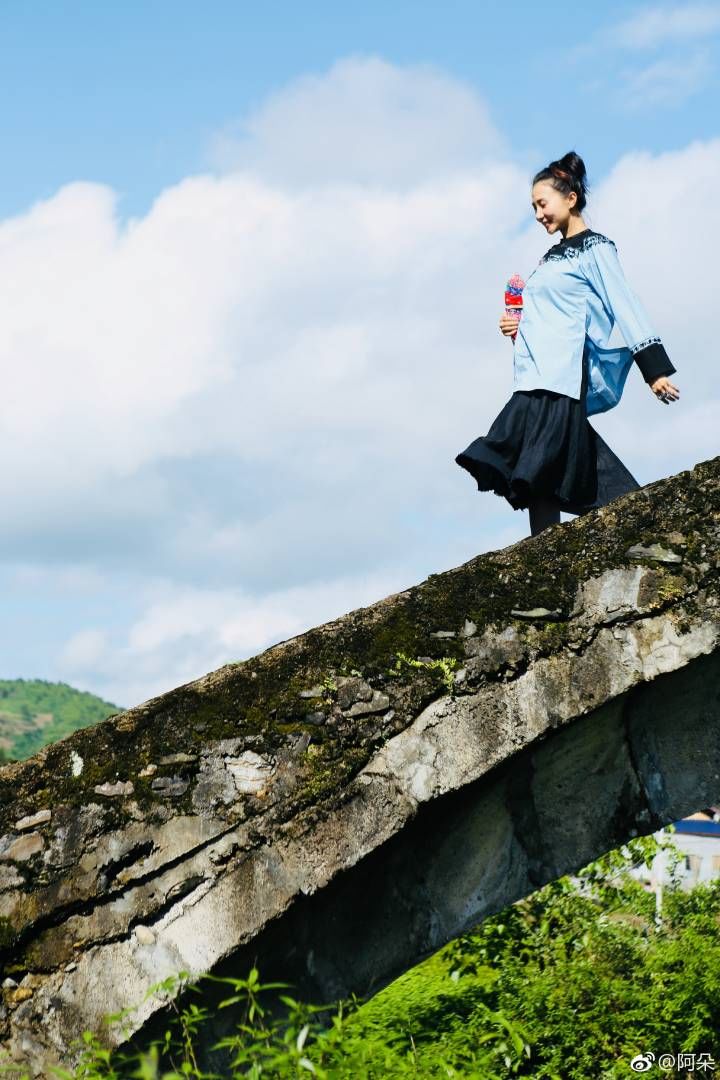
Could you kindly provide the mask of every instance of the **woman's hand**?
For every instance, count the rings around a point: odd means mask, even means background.
[[[679,389],[672,384],[667,376],[662,376],[657,378],[650,384],[650,388],[657,398],[665,403],[669,403],[679,398]]]
[[[511,316],[509,316],[504,312],[499,321],[499,327],[501,331],[506,337],[516,333],[519,320]]]

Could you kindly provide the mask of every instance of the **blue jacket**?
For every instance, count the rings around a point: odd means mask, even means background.
[[[627,282],[613,241],[590,228],[551,246],[527,279],[523,293],[523,313],[518,328],[514,351],[514,390],[546,389],[579,399],[581,394],[583,356],[587,355],[588,373],[586,401],[588,414],[606,411],[619,402],[632,361],[636,360],[646,381],[651,382],[659,376],[673,374],[675,370],[641,303]],[[608,341],[615,322],[626,343],[624,347],[609,348]]]

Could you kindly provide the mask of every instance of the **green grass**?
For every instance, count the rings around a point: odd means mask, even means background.
[[[588,865],[575,879],[562,878],[492,917],[448,945],[370,999],[318,1005],[297,1001],[284,984],[262,984],[256,968],[243,978],[170,979],[150,990],[169,1009],[163,1037],[137,1051],[107,1050],[100,1038],[87,1034],[81,1063],[72,1071],[48,1073],[69,1080],[178,1080],[182,1077],[275,1080],[313,1076],[323,1080],[389,1080],[393,1078],[487,1080],[618,1080],[633,1074],[629,1063],[637,1053],[705,1054],[720,1062],[720,880],[685,892],[674,883],[665,890],[662,921],[655,921],[655,899],[622,869],[650,860],[659,847],[653,837],[642,837]],[[218,1044],[207,1024],[223,1009],[233,1009],[229,1032]],[[211,1006],[203,990],[212,983],[226,995]],[[222,1064],[208,1064],[207,1051],[213,1045],[225,1055]],[[284,1003],[282,1016],[270,1004]],[[655,1068],[648,1075],[670,1075]]]

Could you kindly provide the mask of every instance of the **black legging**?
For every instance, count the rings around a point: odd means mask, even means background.
[[[528,508],[530,521],[531,535],[534,536],[551,526],[560,522],[561,518],[561,514],[559,506],[553,500],[543,497],[537,497],[530,503]]]

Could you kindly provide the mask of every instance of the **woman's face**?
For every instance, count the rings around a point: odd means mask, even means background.
[[[531,201],[537,221],[543,225],[549,234],[557,232],[568,223],[571,211],[577,201],[577,196],[575,192],[565,195],[555,189],[549,181],[539,181],[532,186]]]

